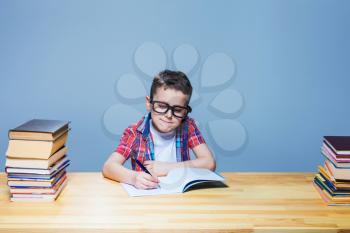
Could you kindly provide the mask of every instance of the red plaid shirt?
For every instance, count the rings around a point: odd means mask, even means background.
[[[150,134],[149,126],[150,114],[145,116],[135,124],[132,125],[125,129],[121,138],[118,146],[115,151],[123,156],[127,159],[131,156],[132,169],[138,171],[142,171],[140,167],[135,164],[134,156],[142,163],[146,160],[152,160],[151,151],[149,140],[153,140]],[[197,126],[192,118],[187,117],[183,123],[177,128],[177,162],[185,161],[190,159],[189,149],[191,149],[200,144],[205,143],[205,141]],[[183,133],[187,131],[187,136]],[[187,142],[183,141],[187,138]]]

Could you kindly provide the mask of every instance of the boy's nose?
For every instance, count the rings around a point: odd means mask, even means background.
[[[167,118],[171,118],[172,116],[172,111],[170,108],[165,114],[165,115]]]

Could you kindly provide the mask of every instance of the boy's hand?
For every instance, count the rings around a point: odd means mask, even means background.
[[[139,189],[150,189],[157,188],[159,184],[159,181],[157,177],[153,176],[150,175],[144,172],[136,172],[135,180],[134,182],[134,186]]]
[[[159,161],[146,160],[143,164],[151,174],[155,174],[157,176],[166,176],[168,173],[173,167],[174,163],[165,162]]]

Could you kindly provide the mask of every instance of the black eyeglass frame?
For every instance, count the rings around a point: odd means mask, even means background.
[[[150,100],[150,104],[152,105],[152,110],[156,112],[157,113],[162,114],[166,114],[169,110],[170,109],[173,116],[177,117],[178,118],[182,119],[186,118],[189,113],[192,112],[192,108],[189,105],[185,106],[181,106],[177,105],[171,106],[167,103],[165,102],[153,100]],[[163,104],[167,106],[167,108],[165,112],[160,112],[155,110],[154,105],[154,103],[158,103]],[[187,111],[185,115],[181,117],[176,115],[174,110],[175,108],[179,108],[184,109]]]

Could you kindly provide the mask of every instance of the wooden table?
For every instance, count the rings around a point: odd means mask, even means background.
[[[320,198],[312,184],[314,174],[308,173],[221,173],[227,180],[228,188],[218,188],[193,190],[182,194],[144,197],[129,197],[119,183],[108,180],[102,177],[101,173],[69,173],[69,184],[55,203],[14,203],[9,201],[9,194],[5,174],[0,173],[0,232],[100,232],[133,231],[164,232],[184,230],[188,231],[219,232],[350,232],[350,207],[328,207]]]

